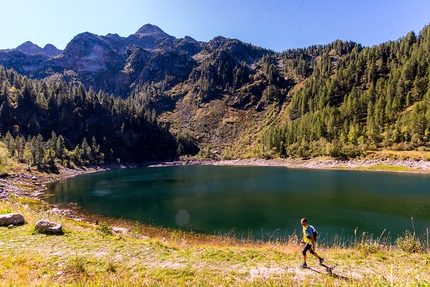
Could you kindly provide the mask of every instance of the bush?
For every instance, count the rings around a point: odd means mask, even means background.
[[[404,236],[402,236],[396,239],[396,245],[404,251],[410,253],[419,253],[423,251],[423,245],[418,238],[409,231],[405,231]]]
[[[69,261],[66,267],[65,271],[68,273],[76,275],[86,273],[85,263],[86,261],[85,259],[76,255],[72,258]]]
[[[97,227],[97,231],[104,235],[112,235],[112,227],[111,227],[105,222],[101,222]]]
[[[361,242],[356,244],[355,247],[358,250],[367,254],[374,254],[380,252],[385,249],[385,247],[377,242],[375,241],[364,241],[366,242]]]
[[[216,156],[212,151],[210,148],[210,147],[205,148],[207,149],[203,149],[198,152],[198,157],[202,159],[215,159],[216,157]]]
[[[355,244],[355,248],[360,251],[366,254],[374,254],[382,251],[387,248],[379,242],[382,240],[382,235],[376,240],[374,239],[372,234],[365,233],[361,234],[361,238],[360,242],[356,242]]]
[[[1,142],[0,143],[0,175],[3,175],[8,173],[10,168],[9,159],[10,155],[8,150],[5,144]]]

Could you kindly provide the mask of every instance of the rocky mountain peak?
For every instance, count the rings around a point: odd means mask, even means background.
[[[92,87],[96,91],[100,90],[120,96],[127,96],[133,93],[135,88],[144,86],[151,82],[162,83],[164,89],[169,89],[181,82],[185,82],[189,77],[194,84],[194,76],[200,78],[201,69],[194,70],[199,64],[199,60],[192,58],[204,49],[211,53],[222,47],[214,57],[225,63],[230,74],[236,66],[235,56],[240,62],[244,60],[249,64],[259,60],[260,53],[255,52],[253,47],[244,47],[236,44],[232,49],[225,44],[233,41],[223,37],[217,37],[209,42],[200,42],[188,36],[179,39],[169,35],[155,25],[147,24],[140,28],[137,32],[126,37],[122,37],[117,34],[98,35],[88,32],[84,32],[77,35],[69,42],[63,51],[50,44],[46,45],[43,49],[30,42],[26,42],[16,49],[0,51],[0,64],[7,68],[12,68],[21,73],[39,79],[46,79],[50,81],[64,81],[83,84],[87,88]]]
[[[176,39],[175,37],[169,35],[162,30],[158,27],[154,25],[150,24],[146,24],[139,29],[135,34],[130,35],[127,39],[128,42],[142,48],[150,50],[155,50],[158,45],[170,46],[170,43]]]
[[[89,41],[93,41],[97,39],[99,39],[100,36],[97,35],[89,32],[83,32],[78,34],[69,42],[69,44],[68,45],[72,43],[79,42]]]
[[[43,53],[43,49],[30,41],[27,41],[17,47],[16,49],[24,53],[29,54],[36,54]]]
[[[16,49],[26,54],[31,55],[41,54],[45,55],[49,57],[53,57],[58,55],[62,53],[62,51],[58,49],[53,45],[52,44],[48,44],[43,48],[42,48],[35,44],[30,41],[28,41],[18,46]]]
[[[50,57],[53,57],[61,54],[62,52],[62,50],[58,49],[58,48],[51,44],[46,44],[43,49],[44,53]]]
[[[120,52],[124,51],[127,45],[124,40],[120,37],[114,34],[110,34],[106,36],[101,36],[88,32],[84,32],[75,36],[68,44],[65,49],[63,54],[69,56],[69,55],[73,58],[79,58],[92,53],[96,50],[101,51],[113,51]]]
[[[164,31],[157,26],[150,24],[146,24],[140,28],[134,35],[139,38],[146,36],[165,36],[172,37],[164,32]]]

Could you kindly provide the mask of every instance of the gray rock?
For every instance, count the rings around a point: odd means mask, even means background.
[[[87,32],[78,34],[69,42],[63,51],[50,44],[42,48],[29,41],[24,43],[15,49],[0,49],[0,64],[5,68],[11,68],[19,73],[35,79],[43,79],[49,81],[64,81],[75,84],[82,83],[87,89],[91,87],[96,91],[101,90],[108,94],[112,93],[116,96],[125,97],[132,94],[134,90],[141,86],[142,82],[153,82],[166,81],[166,86],[171,87],[189,78],[189,74],[198,63],[192,57],[204,49],[204,43],[187,36],[182,39],[178,39],[166,33],[158,27],[147,23],[135,33],[127,37],[122,37],[116,34],[98,35]]]
[[[16,226],[17,225],[21,225],[25,223],[24,217],[22,214],[18,213],[10,213],[8,214],[4,214],[0,215],[0,226],[7,226],[12,225]]]
[[[36,222],[35,230],[41,233],[50,234],[63,234],[62,225],[58,223],[54,222],[51,222],[47,220],[40,220]]]

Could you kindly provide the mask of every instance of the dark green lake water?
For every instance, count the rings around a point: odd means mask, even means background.
[[[300,218],[304,217],[319,230],[321,238],[329,239],[336,235],[344,237],[353,237],[355,228],[358,234],[369,231],[377,239],[385,229],[384,234],[395,238],[406,230],[415,231],[419,235],[424,235],[430,227],[430,176],[426,175],[396,173],[294,169],[279,167],[196,166],[172,166],[113,170],[74,177],[53,184],[47,192],[54,194],[46,199],[51,203],[78,203],[86,212],[140,221],[166,227],[187,229],[192,228],[208,234],[233,232],[240,237],[248,237],[250,233],[255,238],[283,237],[297,231],[301,232]]]

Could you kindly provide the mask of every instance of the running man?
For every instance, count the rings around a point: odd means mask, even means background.
[[[306,254],[308,250],[312,255],[313,255],[317,257],[320,265],[322,265],[324,260],[323,258],[318,255],[315,251],[315,239],[313,233],[315,229],[313,226],[308,224],[306,218],[302,218],[301,220],[301,224],[303,227],[303,237],[300,243],[304,243],[305,245],[302,251],[303,257],[303,264],[301,264],[302,269],[303,268],[307,268],[306,258]]]

